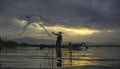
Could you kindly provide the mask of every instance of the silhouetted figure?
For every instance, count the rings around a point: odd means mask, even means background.
[[[57,34],[53,32],[52,33],[57,36],[56,45],[57,46],[61,46],[62,40],[62,32],[60,32]]]
[[[68,43],[70,53],[72,53],[72,43],[70,41],[69,44]]]
[[[81,46],[84,46],[87,51],[88,47],[86,44],[86,43],[81,43],[80,47]]]
[[[57,36],[56,45],[56,54],[57,60],[58,64],[57,62],[57,67],[61,67],[62,65],[62,58],[61,60],[62,54],[61,49],[62,37],[62,32],[60,32],[57,34],[53,32],[52,33]]]
[[[72,66],[72,43],[70,41],[68,45],[69,46],[69,50],[70,56],[70,63]]]

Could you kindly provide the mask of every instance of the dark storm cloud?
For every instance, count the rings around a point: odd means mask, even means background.
[[[0,0],[0,36],[2,31],[8,33],[8,36],[15,38],[19,37],[18,35],[23,29],[23,25],[19,24],[18,24],[20,20],[26,19],[26,16],[31,15],[40,15],[44,18],[45,18],[49,25],[65,25],[65,27],[69,27],[70,28],[71,26],[76,28],[78,27],[82,27],[91,28],[97,30],[99,29],[101,32],[95,35],[99,37],[97,38],[96,36],[94,41],[98,41],[100,38],[102,42],[107,41],[120,41],[120,36],[119,38],[120,30],[120,0]],[[73,37],[78,37],[74,39],[76,40],[80,40],[78,39],[80,35],[76,36]],[[89,35],[84,37],[86,38],[84,40],[88,39],[86,37],[89,37]],[[14,20],[19,20],[18,22]],[[35,34],[35,33],[36,32],[32,33]],[[30,36],[30,34],[27,35]],[[68,34],[67,36],[69,36]],[[34,35],[33,37],[35,37]],[[106,32],[107,31],[109,32]]]
[[[42,15],[50,24],[54,23],[66,25],[68,24],[75,26],[82,26],[98,28],[109,28],[115,28],[120,26],[120,18],[119,13],[120,15],[120,10],[119,5],[120,7],[120,1],[118,0],[85,0],[0,0],[0,22],[1,26],[8,25],[8,27],[11,23],[5,18],[17,17],[15,18],[24,19],[28,15]]]
[[[78,6],[77,4],[77,6],[73,5],[73,8],[76,13],[76,16],[78,16],[82,18],[84,18],[88,17],[87,24],[89,24],[89,25],[93,23],[91,23],[92,21],[95,25],[99,25],[96,27],[103,27],[101,28],[106,27],[104,28],[108,27],[107,28],[111,27],[109,28],[114,27],[119,27],[120,23],[119,25],[120,19],[120,15],[119,17],[120,11],[119,12],[120,9],[118,8],[114,8],[117,6],[118,7],[120,2],[119,2],[116,0],[109,0],[109,2],[105,0],[91,0],[87,1],[81,2],[84,3]]]

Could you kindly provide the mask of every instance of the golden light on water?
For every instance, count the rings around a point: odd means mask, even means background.
[[[74,56],[75,55],[79,55],[79,53],[74,53],[72,59],[73,57],[72,61],[71,59],[63,60],[63,64],[67,65],[71,64],[69,65],[76,66],[85,66],[94,65],[98,65],[100,64],[96,61],[91,61],[94,59],[93,58],[93,57],[90,57],[91,56],[93,56],[93,55],[89,53],[90,54],[84,53],[86,56],[87,57],[83,56],[85,57],[81,56],[82,57],[75,57],[76,58],[78,58],[78,60],[75,59],[74,61]],[[98,58],[99,57],[95,57],[94,58]],[[84,60],[86,59],[90,59],[88,60]],[[90,56],[88,57],[87,54],[88,55]],[[91,60],[90,62],[89,60],[90,60]],[[83,60],[82,61],[82,59],[83,59]]]
[[[93,64],[89,61],[77,60],[72,60],[72,64],[71,62],[72,66],[84,66],[91,65]],[[68,60],[64,60],[64,64],[67,64],[71,61]]]
[[[82,61],[78,60],[74,60],[73,59],[72,64],[76,66],[81,66],[92,65],[92,63],[88,61]]]

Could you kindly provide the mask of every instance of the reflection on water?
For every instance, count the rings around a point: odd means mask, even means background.
[[[22,68],[48,68],[52,67],[53,64],[53,67],[56,67],[56,62],[57,64],[56,60],[57,59],[56,57],[56,53],[54,48],[52,52],[52,49],[46,49],[48,48],[41,50],[40,51],[39,47],[17,47],[19,48],[11,49],[2,49],[0,53],[0,58],[1,67],[5,67]],[[62,49],[62,63],[63,67],[70,66],[78,66],[95,65],[106,65],[119,64],[119,61],[112,60],[115,59],[120,59],[119,51],[120,47],[96,47],[98,48],[94,47],[89,47],[91,48],[86,51],[79,51],[73,50],[72,52],[72,56],[70,56],[69,49]],[[54,58],[53,60],[51,59]]]
[[[63,60],[63,62],[65,66],[86,66],[86,65],[98,65],[99,63],[97,61],[92,61],[92,59],[99,59],[99,57],[93,57],[94,56],[93,53],[89,52],[89,51],[73,51],[72,55],[73,54],[71,58],[69,57],[69,59],[65,59],[65,60]],[[91,61],[87,61],[87,60],[85,60],[85,59],[88,59],[91,60]],[[69,56],[71,55],[68,52]],[[66,57],[68,57],[68,55]],[[84,60],[83,59],[84,59]],[[92,62],[91,62],[92,61]]]

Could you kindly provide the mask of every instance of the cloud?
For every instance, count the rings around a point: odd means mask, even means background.
[[[12,17],[23,18],[23,19],[28,15],[42,15],[50,24],[55,23],[62,24],[58,22],[68,22],[69,24],[74,23],[76,25],[88,25],[92,27],[96,26],[98,26],[94,28],[96,28],[98,27],[102,28],[106,27],[104,28],[118,27],[120,20],[120,16],[118,14],[120,13],[119,4],[119,0],[108,0],[110,1],[102,0],[69,0],[57,0],[59,1],[53,0],[34,0],[36,1],[30,0],[22,0],[18,1],[14,0],[8,1],[1,0],[1,9],[0,13],[2,16],[9,17],[14,16]],[[92,26],[93,25],[95,26]]]
[[[111,30],[116,30],[114,31],[114,33],[116,33],[120,31],[115,31],[118,30],[120,30],[120,10],[119,5],[120,7],[120,1],[118,0],[108,0],[110,1],[104,0],[18,0],[20,1],[14,0],[0,0],[1,1],[0,4],[0,31],[3,32],[10,32],[10,33],[14,32],[18,32],[22,30],[23,26],[27,23],[23,22],[26,20],[26,16],[39,15],[46,19],[47,23],[43,24],[46,26],[51,27],[56,27],[56,25],[64,28],[64,29],[61,30],[65,30],[65,28],[64,27],[68,28],[66,29],[73,28],[85,28],[97,30],[102,31],[106,30],[106,32]],[[32,24],[34,25],[29,26],[28,30],[34,31],[36,32],[38,31],[35,31],[38,26],[36,24]],[[116,37],[116,38],[120,36],[114,36],[113,32],[113,31],[111,33],[109,32],[111,36],[112,37]],[[107,33],[103,32],[104,33],[107,35]],[[80,36],[76,36],[76,38],[78,37]],[[17,35],[19,33],[15,34]],[[14,35],[13,33],[12,35]],[[99,34],[98,36],[100,36]]]

